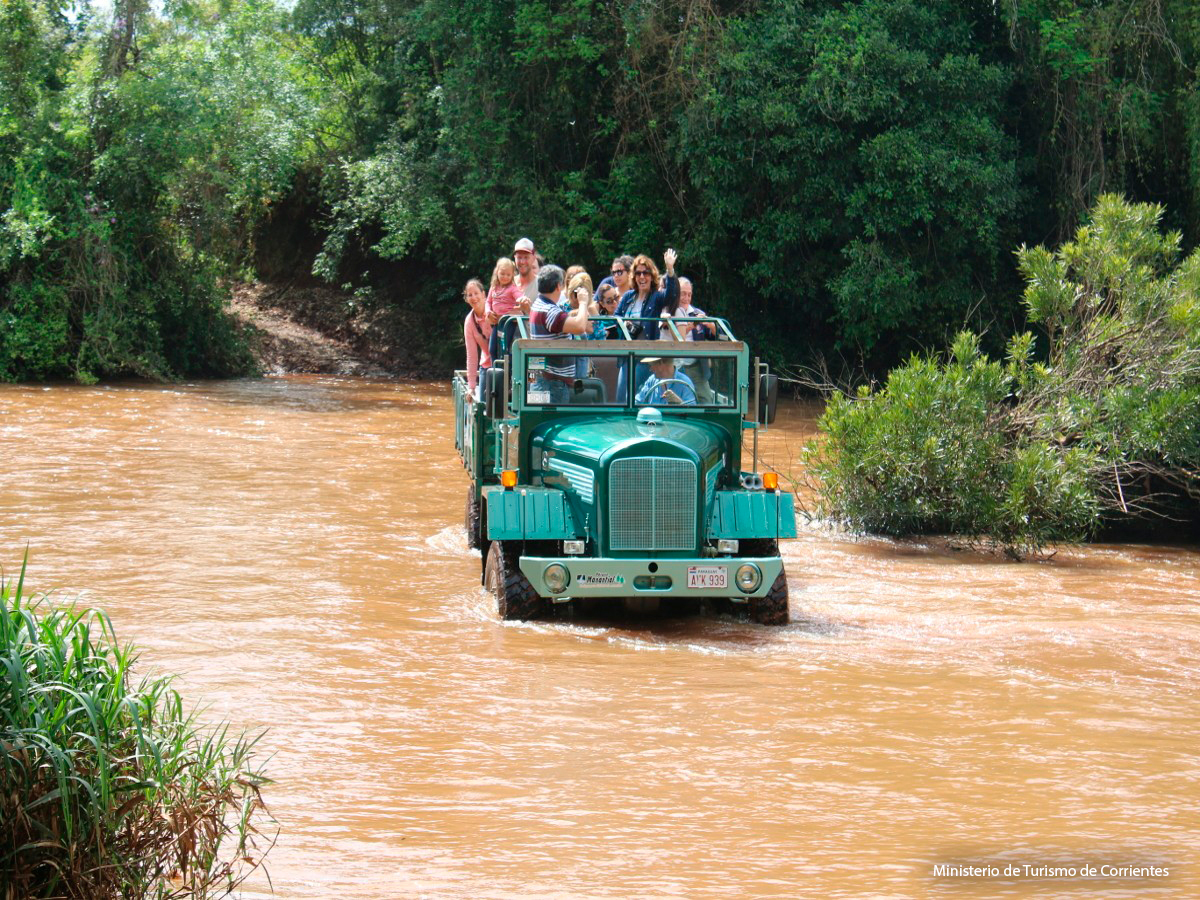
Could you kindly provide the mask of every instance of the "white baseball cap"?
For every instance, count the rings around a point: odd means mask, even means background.
[[[514,254],[520,252],[524,252],[535,253],[535,248],[533,242],[528,238],[521,238],[516,243],[514,247]]]

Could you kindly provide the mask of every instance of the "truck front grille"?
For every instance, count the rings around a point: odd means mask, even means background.
[[[619,459],[611,464],[609,483],[609,545],[614,550],[662,551],[669,550],[693,550],[696,545],[696,517],[697,472],[695,464],[688,460],[650,457]]]

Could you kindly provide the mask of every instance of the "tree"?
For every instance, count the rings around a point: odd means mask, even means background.
[[[700,212],[700,254],[713,261],[715,280],[741,286],[738,313],[756,313],[785,324],[783,332],[876,362],[936,341],[966,320],[996,282],[1002,265],[998,249],[1011,234],[1019,196],[1014,145],[1002,128],[1003,103],[1010,76],[1003,64],[986,61],[987,43],[980,35],[990,12],[986,4],[869,0],[832,6],[774,2],[730,24],[720,52],[706,71],[705,87],[683,121],[679,144],[696,187],[691,204]]]
[[[823,513],[854,528],[893,534],[943,532],[995,539],[1016,553],[1093,534],[1103,521],[1197,517],[1200,494],[1200,261],[1200,250],[1179,261],[1180,234],[1159,231],[1163,208],[1107,195],[1100,197],[1085,224],[1057,250],[1022,247],[1017,254],[1026,285],[1023,300],[1031,320],[1045,327],[1046,358],[1038,360],[1032,333],[1012,337],[1004,364],[981,355],[977,336],[961,333],[946,360],[917,356],[891,373],[881,391],[860,390],[854,397],[834,395],[821,421],[826,439],[809,450],[812,470],[821,483]]]
[[[250,355],[228,314],[216,279],[245,263],[252,227],[271,201],[283,193],[310,146],[316,107],[282,33],[283,15],[267,0],[238,4],[180,3],[161,19],[139,0],[116,4],[113,21],[74,31],[47,6],[12,0],[1,9],[7,50],[0,68],[5,103],[0,111],[0,196],[9,207],[0,218],[0,379],[72,377],[82,380],[131,374],[156,378],[248,372]]]

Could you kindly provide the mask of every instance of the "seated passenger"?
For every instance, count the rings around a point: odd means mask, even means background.
[[[640,405],[696,405],[696,395],[691,380],[681,371],[676,371],[674,359],[662,357],[644,357],[639,361],[648,365],[651,373],[635,396],[636,403]]]

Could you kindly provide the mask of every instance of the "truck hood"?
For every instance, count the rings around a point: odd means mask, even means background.
[[[727,451],[728,433],[717,425],[693,419],[685,420],[665,416],[662,425],[647,425],[638,422],[634,416],[621,416],[548,423],[541,426],[533,433],[534,466],[538,466],[543,454],[570,456],[574,462],[601,464],[608,458],[642,450],[648,455],[662,452],[654,449],[655,444],[668,444],[667,455],[693,455],[703,469],[707,469]],[[680,448],[691,453],[680,454]]]

